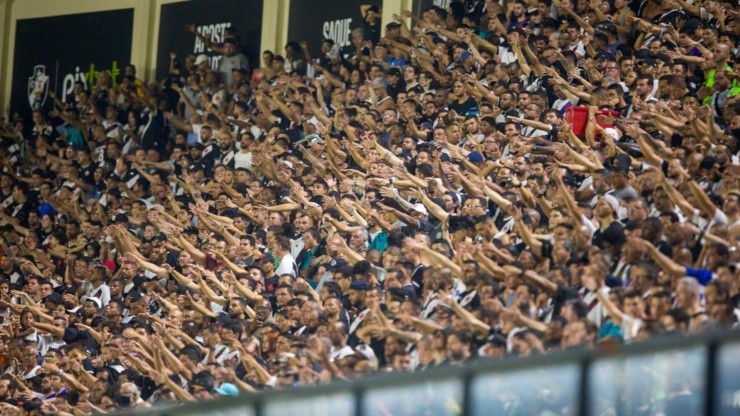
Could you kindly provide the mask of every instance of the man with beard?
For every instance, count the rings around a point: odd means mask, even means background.
[[[297,336],[311,334],[315,333],[320,322],[319,318],[320,310],[319,304],[313,300],[306,300],[301,305],[299,310],[300,316],[298,325],[300,326],[293,334]]]
[[[129,323],[138,315],[147,313],[150,308],[150,296],[141,292],[131,290],[126,295],[124,302],[125,308],[122,314],[124,316],[121,320],[122,323]]]
[[[121,323],[123,308],[123,304],[116,300],[112,300],[104,307],[103,315],[107,320],[108,325],[113,327],[117,326]]]
[[[109,303],[111,298],[109,286],[105,283],[106,273],[105,266],[99,265],[94,265],[89,275],[89,280],[85,282],[81,288],[84,292],[86,298],[94,297],[100,300],[101,306],[105,306]]]
[[[354,354],[354,349],[347,345],[347,326],[340,320],[329,325],[328,332],[328,336],[331,342],[332,346],[330,354],[330,358],[335,361]]]
[[[447,334],[446,341],[446,350],[448,361],[451,365],[462,365],[471,357],[471,348],[474,340],[473,335],[468,329],[451,331]]]
[[[234,140],[231,133],[225,132],[219,132],[217,143],[219,149],[218,153],[214,158],[215,165],[222,165],[230,169],[235,169],[235,156],[237,152],[235,146]]]
[[[321,241],[321,237],[319,231],[314,228],[309,228],[303,232],[302,237],[303,247],[296,258],[296,262],[298,265],[300,271],[308,270],[315,262],[313,260],[323,255],[322,251],[323,247],[320,245]],[[314,288],[319,282],[314,280],[312,275],[309,281]]]
[[[247,311],[249,307],[247,299],[243,297],[232,297],[229,301],[228,310],[228,314],[232,321],[241,322],[245,321],[250,319],[250,315]]]
[[[604,248],[607,243],[605,236],[610,235],[624,235],[624,228],[622,224],[616,220],[616,214],[619,207],[619,202],[612,195],[604,195],[599,197],[594,211],[594,215],[598,223],[599,228],[594,233],[592,239],[592,243],[598,247]]]
[[[139,388],[135,383],[129,382],[125,382],[120,385],[119,392],[118,403],[121,407],[128,408],[135,408],[139,409],[152,407],[150,403],[144,401],[141,397],[141,392]]]
[[[15,396],[17,387],[17,383],[14,378],[12,374],[3,374],[0,378],[0,403],[3,403],[15,406],[17,403]]]
[[[370,310],[366,304],[366,296],[368,292],[372,290],[371,284],[363,280],[354,280],[349,286],[349,300],[353,311],[349,311],[352,318],[350,324],[348,332],[349,336],[347,343],[350,347],[355,347],[361,343],[361,341],[357,334],[358,329],[359,329],[368,317]]]
[[[39,352],[37,344],[28,344],[23,349],[23,353],[21,359],[17,368],[14,368],[14,373],[24,380],[29,380],[36,377],[41,367],[38,363],[39,361]]]
[[[304,251],[304,233],[313,226],[313,219],[304,211],[297,211],[294,222],[296,235],[291,240],[291,254],[295,260],[300,270],[304,269],[302,266],[302,259],[299,259],[300,254]],[[320,236],[316,242],[321,241]]]
[[[224,40],[223,49],[223,55],[219,61],[218,71],[225,85],[229,87],[233,86],[233,70],[244,69],[248,72],[250,71],[250,66],[248,58],[238,50],[235,39],[233,38],[228,38]]]

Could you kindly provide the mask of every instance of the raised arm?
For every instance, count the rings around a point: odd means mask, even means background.
[[[438,297],[441,302],[451,307],[454,313],[459,316],[474,333],[480,336],[485,336],[489,334],[491,327],[479,319],[475,317],[472,313],[455,301],[453,297],[447,293],[443,292],[438,292]]]
[[[603,292],[598,286],[595,280],[589,276],[583,276],[582,278],[586,289],[595,294],[600,302],[605,308],[608,314],[615,324],[619,325],[624,321],[627,316],[614,302],[612,302],[608,295]]]

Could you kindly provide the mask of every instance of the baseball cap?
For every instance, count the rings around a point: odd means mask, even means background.
[[[596,60],[602,61],[600,60],[611,60],[613,59],[612,55],[607,52],[603,51],[599,51],[596,56]]]
[[[314,133],[304,136],[304,140],[314,143],[321,141],[322,141],[322,138],[317,134]]]
[[[133,290],[132,290],[127,293],[127,297],[128,297],[131,303],[140,302],[143,298],[143,294],[140,292]]]
[[[605,32],[615,34],[617,33],[617,29],[615,25],[607,21],[597,26],[597,28]]]
[[[100,309],[102,306],[102,301],[97,297],[87,297],[85,301],[91,301],[95,303],[98,309]]]
[[[411,206],[412,209],[417,212],[421,214],[428,215],[428,212],[426,208],[423,204],[419,203],[416,203]]]
[[[361,344],[356,347],[355,346],[355,351],[359,353],[363,357],[371,361],[376,359],[377,358],[372,348],[364,344]]]
[[[634,57],[637,59],[645,59],[650,57],[651,56],[649,51],[646,49],[640,49],[636,51],[635,52]]]
[[[114,262],[110,259],[106,259],[103,263],[103,265],[110,269],[111,271],[115,271],[116,270],[116,266]]]
[[[601,196],[611,207],[615,213],[619,210],[620,205],[618,200],[614,196],[607,194]]]
[[[45,297],[44,298],[44,302],[50,302],[56,305],[64,303],[63,302],[63,300],[62,295],[56,292],[53,292]]]
[[[371,290],[371,285],[367,281],[361,280],[356,280],[352,282],[351,281],[350,288],[352,290],[367,291]]]
[[[196,171],[201,171],[205,170],[205,167],[200,163],[196,163],[191,165],[190,164],[189,171],[193,172]]]
[[[222,396],[239,396],[239,391],[236,387],[236,386],[230,383],[224,383],[217,387],[213,390],[218,394]]]
[[[492,344],[493,346],[500,347],[506,347],[507,343],[507,341],[505,337],[499,334],[494,334],[489,336],[486,340],[486,342]]]
[[[483,155],[479,152],[475,151],[469,153],[467,157],[470,162],[473,163],[479,163],[484,161],[485,159]]]
[[[292,170],[295,170],[294,164],[291,162],[287,160],[283,160],[279,163],[287,167]]]
[[[346,266],[347,262],[343,260],[339,259],[333,259],[324,265],[327,270],[332,272],[340,269]]]
[[[195,64],[196,66],[201,64],[201,63],[209,61],[208,60],[208,56],[204,54],[200,54],[196,57]]]

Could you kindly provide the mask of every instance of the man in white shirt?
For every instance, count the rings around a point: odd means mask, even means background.
[[[281,236],[276,239],[274,246],[274,254],[275,258],[279,258],[280,262],[275,273],[278,276],[288,274],[295,277],[297,273],[297,266],[294,259],[290,253],[291,247],[291,243],[289,238]]]

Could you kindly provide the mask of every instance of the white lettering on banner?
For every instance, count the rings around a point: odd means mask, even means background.
[[[88,84],[84,73],[80,72],[80,67],[76,67],[74,74],[70,73],[65,75],[63,79],[62,94],[61,101],[66,102],[68,94],[72,93],[74,88],[74,83],[80,80],[83,84],[85,89],[88,89]]]
[[[322,32],[324,38],[332,39],[335,43],[341,47],[350,44],[350,37],[352,18],[348,18],[337,20],[324,22]]]
[[[225,30],[231,26],[231,22],[224,22],[220,23],[197,26],[196,31],[209,39],[214,43],[222,43],[225,38]],[[206,46],[200,37],[196,36],[193,52],[196,54],[202,53],[206,50]]]

